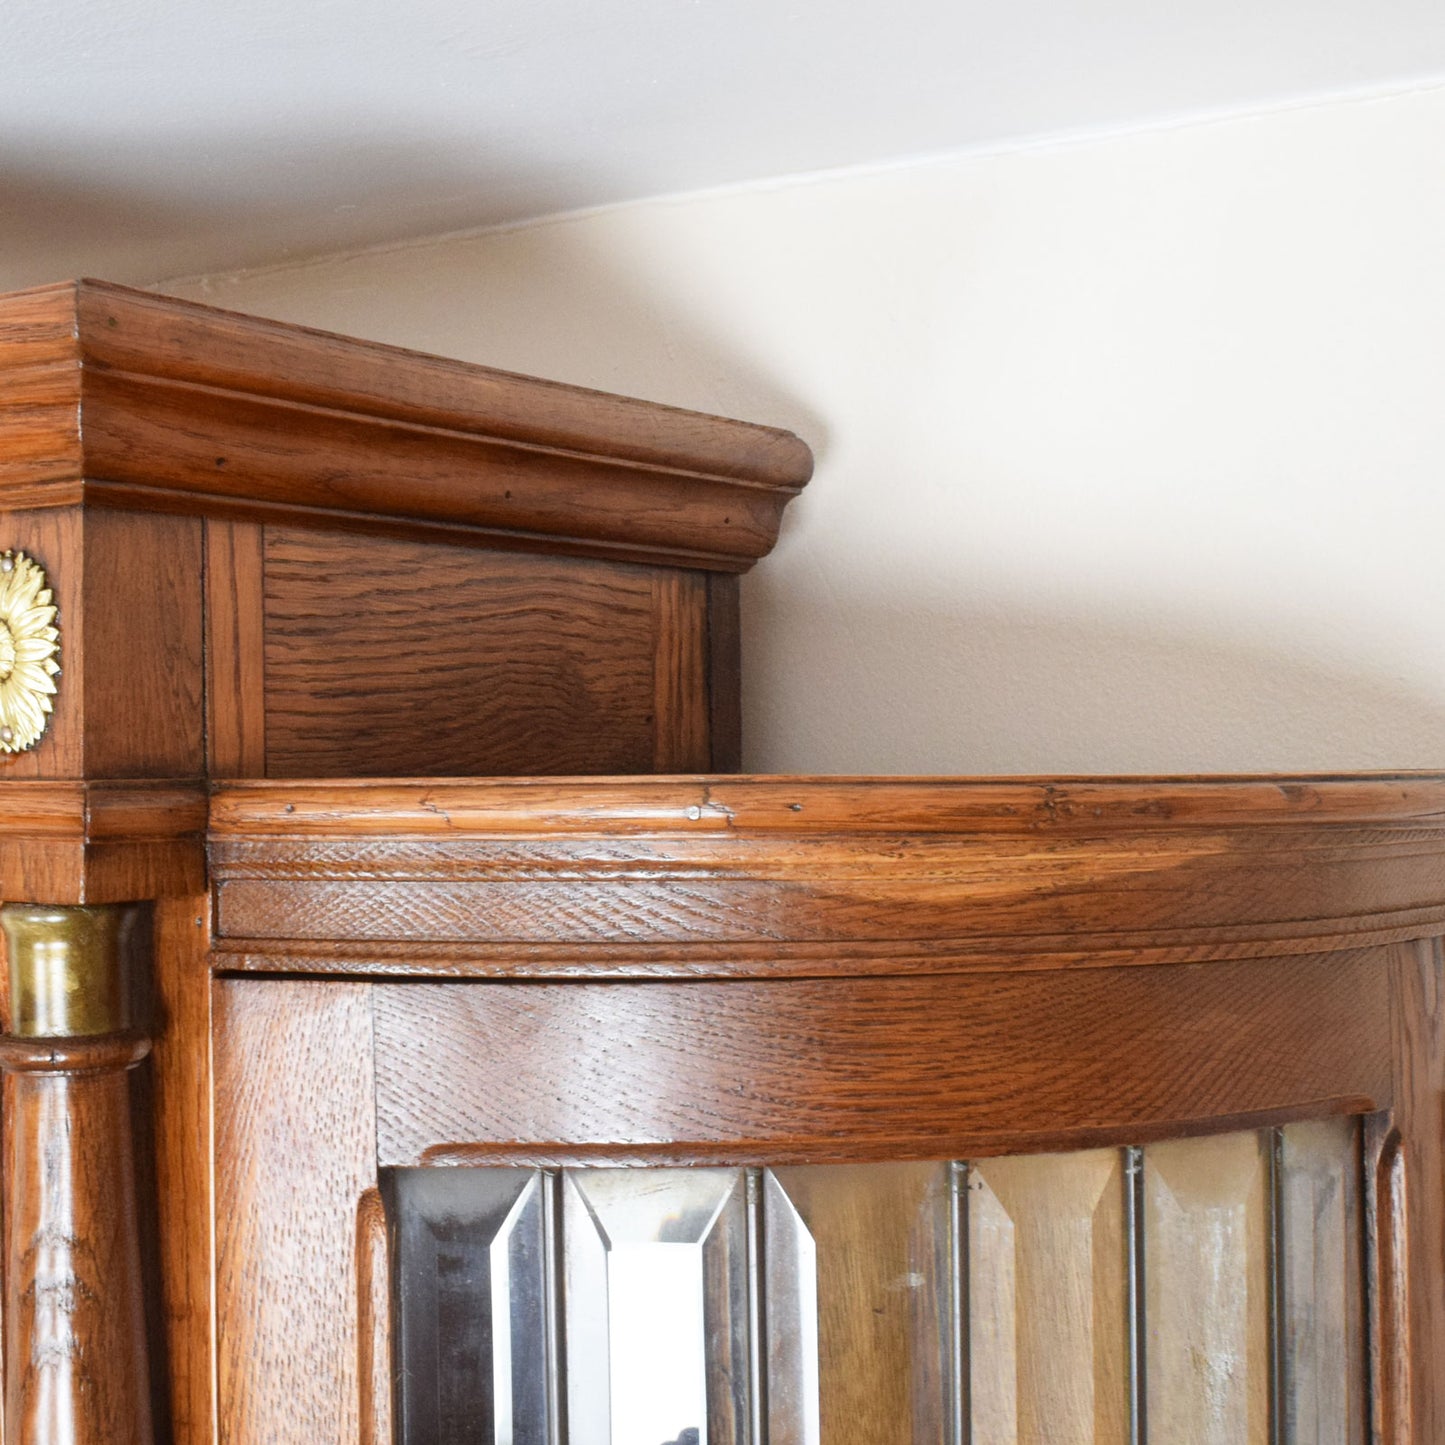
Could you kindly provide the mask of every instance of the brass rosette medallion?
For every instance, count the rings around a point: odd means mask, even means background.
[[[57,610],[44,570],[23,552],[7,551],[0,553],[0,752],[17,753],[33,747],[46,730],[56,691],[55,677],[59,674],[59,633],[54,624]]]

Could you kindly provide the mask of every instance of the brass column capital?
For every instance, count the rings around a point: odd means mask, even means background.
[[[7,944],[10,993],[10,1033],[19,1037],[77,1037],[113,1033],[132,1025],[124,963],[125,933],[135,910],[122,905],[70,905],[9,904],[0,909],[0,923]]]

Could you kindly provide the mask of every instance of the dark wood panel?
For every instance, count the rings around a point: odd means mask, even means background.
[[[710,760],[709,727],[706,584],[704,574],[658,568],[653,574],[654,623],[654,698],[655,738],[651,770],[660,773],[686,773],[706,770]]]
[[[474,1144],[526,1151],[529,1144],[746,1160],[948,1157],[1156,1135],[1195,1121],[1376,1108],[1390,1098],[1389,963],[1379,952],[1364,951],[1327,957],[1042,975],[712,984],[377,985],[378,1136],[384,1164],[412,1164],[444,1146]]]
[[[363,1192],[376,1187],[372,1085],[371,1010],[365,985],[219,983],[215,986],[216,1333],[219,1445],[355,1445],[360,1427],[357,1259],[357,1211]]]
[[[269,530],[266,547],[266,769],[271,777],[395,773],[474,774],[647,772],[653,765],[656,732],[654,674],[658,638],[652,575],[645,569],[615,567],[585,560],[524,557],[377,539]]]
[[[708,770],[717,773],[737,772],[742,766],[741,683],[741,625],[739,603],[740,580],[727,574],[713,573],[708,575],[708,672],[711,754]]]

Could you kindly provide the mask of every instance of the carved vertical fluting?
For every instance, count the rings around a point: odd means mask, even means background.
[[[9,958],[11,1033],[0,1041],[0,1066],[4,1071],[4,1233],[5,1445],[150,1445],[152,1438],[145,1317],[135,1180],[134,1140],[128,1072],[149,1050],[149,1039],[133,1025],[121,949],[131,911],[118,907],[11,905],[0,910]]]

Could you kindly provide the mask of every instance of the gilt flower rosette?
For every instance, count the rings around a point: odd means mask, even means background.
[[[0,752],[17,753],[34,746],[45,731],[53,705],[58,667],[59,633],[54,624],[57,610],[43,569],[23,552],[0,552]]]

